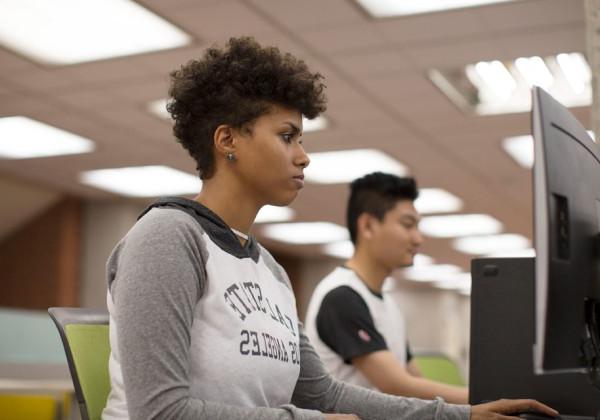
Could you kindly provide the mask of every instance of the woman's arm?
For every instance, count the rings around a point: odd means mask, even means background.
[[[470,418],[470,407],[466,405],[455,405],[447,404],[442,400],[427,401],[411,398],[395,397],[337,381],[326,372],[322,363],[300,326],[300,332],[301,373],[293,397],[292,402],[299,407],[328,412],[352,413],[357,415],[363,420],[377,419],[404,420],[444,419],[449,420],[466,420]]]

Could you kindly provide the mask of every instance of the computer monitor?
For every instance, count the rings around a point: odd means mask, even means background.
[[[568,372],[581,370],[587,367],[598,373],[599,353],[598,326],[596,322],[599,317],[598,303],[600,299],[600,261],[598,241],[600,233],[600,150],[584,128],[568,110],[538,86],[533,88],[532,128],[534,141],[534,240],[536,251],[535,271],[536,307],[534,358],[534,369],[537,374]]]

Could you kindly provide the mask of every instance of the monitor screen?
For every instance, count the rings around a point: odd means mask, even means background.
[[[534,368],[537,374],[582,370],[585,365],[581,349],[586,324],[585,309],[586,301],[599,299],[599,265],[598,243],[600,220],[600,152],[597,145],[590,137],[584,128],[568,110],[540,88],[534,86],[533,93],[532,126],[534,141],[534,240],[536,251],[535,276],[535,322]]]

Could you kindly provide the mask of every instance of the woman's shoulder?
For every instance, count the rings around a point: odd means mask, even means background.
[[[201,225],[190,215],[185,212],[175,208],[153,208],[142,216],[134,225],[127,236],[133,233],[139,233],[143,234],[148,233],[157,233],[164,234],[169,236],[175,234],[190,231],[198,233],[203,231]]]
[[[199,223],[190,215],[182,211],[171,208],[153,208],[142,216],[129,230],[119,243],[113,252],[120,253],[130,250],[136,253],[142,250],[154,250],[154,252],[169,252],[183,247],[204,250],[203,230]]]

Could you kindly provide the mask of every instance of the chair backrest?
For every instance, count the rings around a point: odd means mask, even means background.
[[[108,325],[109,316],[107,311],[78,308],[49,308],[48,312],[58,328],[65,351],[76,395],[83,420],[100,420],[110,389],[110,382],[108,370],[108,363],[110,352]]]
[[[447,384],[464,386],[465,384],[458,366],[455,362],[446,355],[439,353],[425,353],[423,354],[417,354],[413,356],[417,365],[421,371],[423,377]]]

